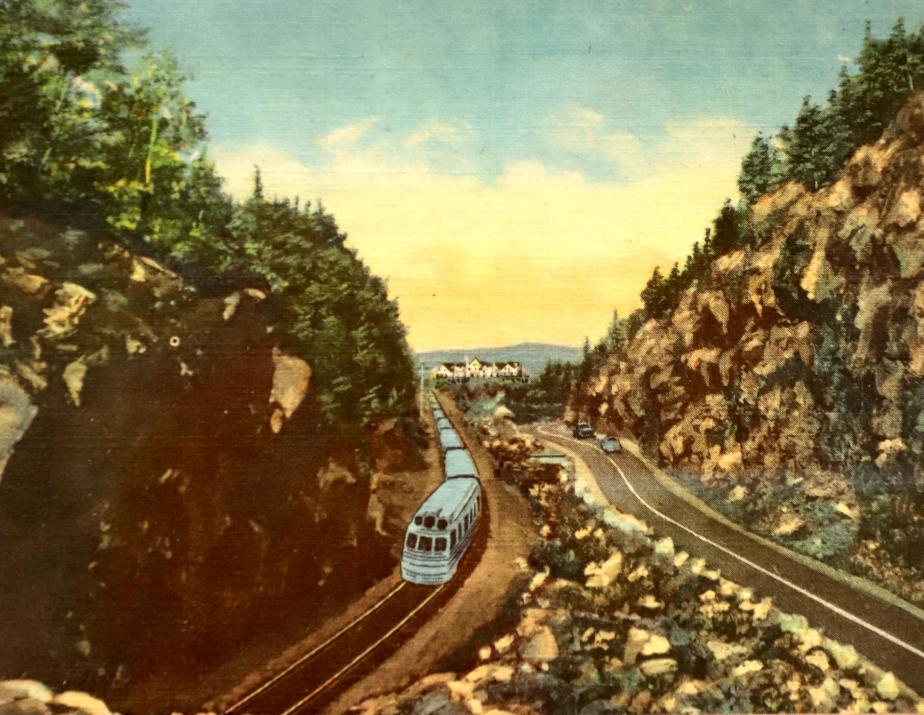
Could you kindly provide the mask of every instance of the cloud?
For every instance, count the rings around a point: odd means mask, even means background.
[[[224,189],[238,199],[244,199],[252,194],[254,181],[254,167],[259,166],[266,196],[314,196],[306,192],[315,185],[316,177],[307,167],[282,151],[267,145],[256,144],[239,151],[216,149],[209,154],[225,181]]]
[[[582,107],[572,109],[547,122],[541,129],[548,145],[586,159],[608,161],[619,169],[624,178],[640,180],[653,172],[682,167],[737,163],[750,144],[753,130],[732,117],[705,117],[683,122],[668,123],[663,129],[664,138],[645,142],[627,129],[608,128],[605,116],[597,110]]]
[[[546,141],[553,147],[577,154],[591,154],[599,148],[605,117],[598,111],[588,107],[576,107],[563,112],[549,120],[546,125],[540,127],[540,132],[544,132]]]
[[[656,264],[665,267],[685,256],[728,195],[735,197],[740,158],[750,141],[750,131],[729,119],[709,118],[666,126],[663,141],[646,151],[644,144],[627,132],[603,132],[601,147],[610,154],[638,164],[639,171],[628,180],[591,180],[579,171],[558,169],[542,161],[525,161],[508,165],[494,182],[480,179],[473,173],[452,174],[435,169],[425,156],[401,150],[402,140],[392,152],[376,147],[346,146],[331,154],[326,165],[309,168],[275,148],[263,145],[212,154],[229,190],[240,198],[251,192],[253,164],[260,164],[267,193],[321,198],[372,270],[388,279],[391,292],[398,297],[414,348],[427,349],[450,345],[506,344],[528,339],[579,345],[585,335],[598,338],[605,330],[615,306],[625,315],[639,305],[638,294]]]
[[[644,153],[641,140],[630,132],[626,131],[617,131],[601,137],[599,141],[599,148],[603,155],[615,162],[619,166],[626,169],[638,170],[648,163]]]
[[[366,132],[377,124],[378,120],[374,118],[369,118],[341,126],[332,130],[319,139],[318,143],[320,147],[328,151],[335,150],[354,145],[361,139]]]
[[[463,132],[471,128],[467,125],[458,125],[438,120],[434,120],[425,124],[418,129],[410,133],[404,140],[404,147],[411,148],[429,143],[450,144],[460,144],[463,140]]]
[[[841,54],[836,57],[837,61],[844,63],[849,63],[853,61],[852,57]]]

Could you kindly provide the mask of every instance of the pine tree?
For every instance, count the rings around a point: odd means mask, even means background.
[[[761,196],[776,186],[782,178],[779,151],[759,132],[754,139],[749,152],[742,162],[741,174],[738,179],[738,187],[747,204],[752,204]]]
[[[261,169],[258,165],[254,165],[254,172],[253,189],[251,199],[261,203],[264,199],[264,187],[262,179]]]
[[[647,318],[656,318],[661,317],[666,310],[666,302],[665,281],[660,271],[660,268],[656,266],[653,271],[652,275],[641,294],[644,307],[644,311]]]
[[[606,337],[604,341],[608,351],[616,351],[620,350],[624,347],[627,340],[627,331],[625,321],[620,318],[618,311],[614,309],[612,319],[607,331]]]
[[[803,183],[810,191],[817,191],[823,184],[830,171],[830,163],[827,159],[826,153],[828,149],[830,124],[822,108],[808,96],[804,98],[793,129],[784,126],[781,132],[781,138],[785,145],[789,175]]]
[[[737,247],[740,243],[740,222],[738,212],[731,203],[730,199],[726,199],[718,215],[713,223],[712,240],[712,250],[716,256],[720,256]]]

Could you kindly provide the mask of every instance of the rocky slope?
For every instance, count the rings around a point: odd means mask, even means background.
[[[288,620],[317,614],[362,590],[394,565],[389,516],[375,486],[386,482],[380,475],[406,462],[416,454],[399,424],[382,424],[355,438],[338,438],[325,427],[311,389],[311,369],[305,361],[277,350],[271,333],[272,299],[261,289],[246,287],[210,296],[199,294],[162,265],[129,251],[100,232],[36,216],[0,215],[0,613],[4,613],[0,674],[82,687],[118,701],[141,677],[160,673],[182,693],[183,678],[214,665],[256,633],[265,633]]]
[[[501,419],[488,420],[483,435],[502,475],[529,494],[542,527],[542,537],[523,568],[528,586],[509,603],[511,625],[500,625],[496,633],[475,644],[467,670],[433,673],[404,691],[366,700],[351,711],[366,715],[503,713],[572,713],[582,715],[659,712],[924,712],[924,702],[893,677],[859,656],[855,649],[828,638],[799,615],[778,611],[771,599],[727,579],[701,559],[676,549],[670,538],[659,538],[645,523],[610,507],[581,463],[570,475],[527,459],[536,445]]]
[[[924,573],[924,223],[920,220],[924,187],[924,94],[910,100],[881,140],[857,151],[836,183],[814,194],[792,181],[760,199],[751,212],[752,245],[717,258],[704,277],[688,289],[666,319],[648,321],[596,376],[576,389],[569,416],[588,415],[599,428],[632,433],[667,465],[694,474],[731,503],[745,504],[737,515],[819,557],[864,568],[875,561],[883,579],[901,590],[901,580],[912,583]],[[870,551],[881,547],[886,556],[871,558]],[[924,596],[905,588],[905,596]]]

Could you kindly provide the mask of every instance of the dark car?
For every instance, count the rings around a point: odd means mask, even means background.
[[[611,436],[605,436],[600,442],[600,446],[603,451],[607,453],[613,453],[622,451],[621,443],[617,437]]]
[[[572,431],[573,438],[581,439],[594,439],[596,436],[592,427],[589,423],[584,422],[576,424]]]

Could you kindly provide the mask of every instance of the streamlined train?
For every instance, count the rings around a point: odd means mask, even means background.
[[[448,430],[442,430],[439,432],[440,446],[444,454],[450,450],[465,448],[458,433],[453,429]]]
[[[479,474],[472,458],[468,451],[464,449],[453,449],[447,451],[444,457],[444,476],[447,481],[453,479],[467,477],[478,478]]]
[[[481,490],[479,480],[475,478],[459,478],[445,481],[431,493],[419,508],[406,530],[401,566],[401,575],[404,580],[417,584],[437,584],[447,582],[452,578],[476,528],[481,511]]]
[[[481,487],[477,467],[458,434],[432,394],[427,396],[437,423],[443,460],[444,480],[420,506],[406,530],[401,563],[401,572],[403,580],[417,584],[437,584],[447,582],[452,578],[477,526],[481,512]]]

